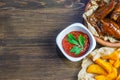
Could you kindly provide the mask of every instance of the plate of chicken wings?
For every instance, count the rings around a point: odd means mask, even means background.
[[[85,21],[85,23],[87,27],[91,32],[94,36],[97,42],[102,45],[104,46],[113,47],[120,47],[120,0],[90,0],[86,6],[85,10],[85,14],[84,12],[83,17]]]

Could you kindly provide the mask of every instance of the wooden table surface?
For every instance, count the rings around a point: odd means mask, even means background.
[[[78,62],[72,62],[66,59],[59,50],[56,45],[56,44],[55,40],[58,33],[69,25],[76,22],[81,22],[82,24],[83,20],[82,15],[84,11],[84,7],[77,9],[70,9],[66,6],[64,5],[68,4],[63,0],[0,0],[0,80],[77,80],[77,75],[80,69],[80,61]],[[86,4],[89,0],[81,0],[81,4],[82,3]]]

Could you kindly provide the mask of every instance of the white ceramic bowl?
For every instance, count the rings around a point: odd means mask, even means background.
[[[56,41],[57,45],[66,58],[69,59],[69,60],[74,62],[79,61],[89,54],[96,46],[96,42],[93,36],[90,32],[83,24],[79,23],[75,23],[69,26],[59,33],[56,39]],[[62,46],[62,42],[63,38],[69,33],[73,31],[80,31],[87,34],[89,37],[90,45],[88,51],[81,56],[79,57],[73,57],[68,55],[64,50]]]

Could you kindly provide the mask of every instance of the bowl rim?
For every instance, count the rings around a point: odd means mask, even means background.
[[[120,47],[120,42],[112,42],[106,41],[94,35],[93,35],[96,40],[96,42],[97,42],[102,45],[107,47],[111,47],[116,48]],[[91,5],[91,1],[87,1],[89,2],[87,3],[85,8],[85,12],[88,10]],[[84,18],[84,22],[85,26],[88,26],[85,20]]]
[[[95,49],[96,45],[96,41],[91,32],[81,23],[74,23],[70,25],[64,29],[57,35],[56,40],[57,45],[60,50],[67,59],[73,62],[75,62],[79,61],[88,55],[91,51]],[[67,32],[69,33],[69,32],[74,31],[76,30],[72,30],[73,28],[75,28],[78,27],[80,29],[81,28],[85,30],[82,32],[87,31],[85,33],[90,37],[88,38],[92,41],[90,41],[90,45],[88,51],[83,55],[79,57],[73,57],[68,55],[64,50],[61,43],[60,42],[59,42],[61,34],[62,36],[64,37],[62,39],[61,37],[61,42],[62,42],[63,39],[67,34],[64,34],[63,36],[62,34],[66,31],[67,30],[71,28],[71,30],[72,31]],[[80,31],[79,29],[78,31]]]

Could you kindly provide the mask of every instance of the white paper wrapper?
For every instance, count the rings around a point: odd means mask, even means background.
[[[93,63],[94,62],[90,61],[92,60],[86,57],[85,59],[84,57],[82,64],[82,68],[79,73],[78,76],[78,80],[94,80],[94,75],[92,74],[87,73],[86,70],[89,65]]]

